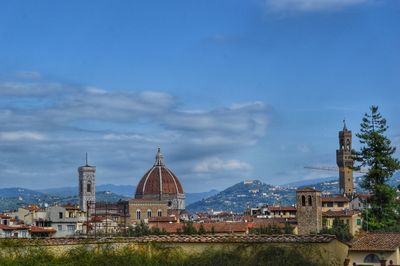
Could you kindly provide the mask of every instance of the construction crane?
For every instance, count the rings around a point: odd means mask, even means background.
[[[337,167],[330,167],[332,166],[322,167],[306,166],[303,167],[306,169],[316,170],[329,171],[334,171],[338,172],[339,170],[339,168]],[[354,172],[359,173],[367,173],[368,171],[367,169],[363,168],[359,170],[353,170]]]

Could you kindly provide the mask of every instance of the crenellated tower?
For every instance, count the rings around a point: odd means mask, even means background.
[[[352,132],[347,129],[345,121],[344,121],[344,126],[342,131],[339,131],[339,148],[336,152],[336,159],[339,170],[339,184],[340,194],[344,194],[348,196],[352,196],[354,192],[353,177],[353,168],[354,160],[352,154]]]

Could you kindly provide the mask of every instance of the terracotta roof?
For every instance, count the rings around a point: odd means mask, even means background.
[[[153,217],[150,217],[148,220],[149,223],[154,222],[177,222],[177,218],[174,216],[157,216]]]
[[[355,251],[394,251],[400,247],[400,232],[396,233],[391,233],[369,233],[359,238],[354,240],[351,245],[350,250]]]
[[[370,198],[372,196],[369,194],[359,194],[354,198],[360,198],[362,200],[366,200]]]
[[[344,210],[334,211],[330,210],[326,212],[321,213],[323,217],[352,217],[352,216],[360,213],[360,211],[356,210]]]
[[[0,229],[5,230],[26,230],[30,228],[27,226],[12,226],[0,224]]]
[[[32,211],[38,211],[40,208],[36,205],[30,205],[24,209],[27,209],[25,210]]]
[[[0,214],[0,218],[3,219],[11,219],[11,217],[7,215],[3,214]]]
[[[322,202],[347,202],[351,201],[346,197],[342,196],[328,196],[326,197],[321,197]]]
[[[202,224],[206,232],[210,232],[214,231],[216,233],[245,233],[249,228],[253,227],[253,224],[248,222],[207,222],[203,223],[193,223],[193,227],[198,231]],[[154,224],[150,227],[157,227],[162,230],[164,230],[169,233],[177,233],[177,230],[183,230],[185,225],[182,223],[163,223],[159,224]]]
[[[56,231],[55,229],[51,227],[47,228],[43,227],[32,226],[30,227],[31,233],[55,233]]]
[[[316,190],[316,189],[308,187],[304,187],[306,188],[300,188],[295,191],[298,192],[321,192],[320,190]]]
[[[297,209],[295,207],[291,206],[273,206],[269,207],[269,210],[272,211],[297,211]]]
[[[148,243],[152,242],[165,243],[329,243],[336,240],[335,236],[329,235],[250,235],[236,235],[226,234],[224,235],[162,235],[156,236],[156,235],[137,237],[118,238],[120,239],[113,238],[89,239],[83,238],[79,239],[67,238],[57,238],[39,239],[34,242],[28,240],[25,242],[29,245],[37,245],[39,241],[43,245],[63,245],[85,243],[105,243],[110,242],[117,243],[115,242],[142,243]]]
[[[147,196],[151,196],[163,194],[171,195],[176,194],[184,194],[182,186],[175,174],[169,169],[164,165],[162,155],[158,149],[156,160],[154,165],[141,179],[138,184],[135,195],[135,198],[142,198],[147,195]]]

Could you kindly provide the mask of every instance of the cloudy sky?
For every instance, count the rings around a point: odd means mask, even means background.
[[[0,3],[0,187],[21,187],[37,188],[77,185],[77,167],[84,163],[85,152],[89,152],[89,163],[97,166],[97,183],[136,184],[141,176],[152,166],[157,147],[161,147],[166,163],[180,178],[186,191],[193,192],[224,188],[246,178],[255,178],[274,184],[336,175],[336,173],[305,170],[304,166],[335,166],[335,150],[338,144],[337,131],[342,128],[342,119],[346,119],[348,127],[357,133],[362,116],[372,104],[379,105],[390,126],[388,134],[396,146],[400,146],[400,0],[237,0],[97,1],[5,1]]]

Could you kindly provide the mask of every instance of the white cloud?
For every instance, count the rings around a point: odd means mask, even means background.
[[[266,3],[269,8],[276,11],[287,11],[285,10],[294,11],[299,11],[308,12],[317,11],[332,10],[336,10],[358,5],[371,3],[373,0],[266,0]]]
[[[166,156],[166,162],[179,175],[192,182],[199,176],[204,179],[224,179],[217,173],[229,173],[229,178],[240,178],[252,169],[250,165],[239,160],[226,160],[232,156],[240,156],[243,150],[256,143],[265,135],[268,110],[263,102],[238,103],[225,107],[191,109],[173,95],[167,93],[155,91],[129,92],[113,91],[95,87],[49,82],[42,78],[39,82],[27,82],[23,80],[0,82],[0,94],[3,101],[0,101],[0,150],[0,161],[8,165],[34,172],[42,173],[41,184],[49,186],[53,179],[55,171],[61,171],[58,175],[74,182],[75,167],[83,161],[85,151],[89,152],[94,163],[101,168],[103,177],[134,182],[131,176],[140,177],[148,166],[152,166],[155,149],[160,144]],[[18,179],[20,183],[29,182],[29,178],[21,174]],[[45,146],[40,140],[46,140]]]
[[[21,71],[16,73],[16,77],[23,79],[28,79],[37,80],[42,78],[42,76],[39,72],[33,71]]]
[[[67,87],[58,83],[44,83],[28,82],[30,83],[22,82],[14,82],[7,81],[3,82],[0,82],[0,95],[17,96],[38,96],[57,93],[65,91]]]
[[[216,157],[212,158],[208,158],[200,162],[194,166],[194,171],[197,172],[202,173],[206,173],[220,171],[231,171],[235,170],[240,171],[248,171],[252,169],[252,168],[248,163],[239,161],[237,160],[224,160],[220,158]]]
[[[10,141],[29,140],[38,141],[47,139],[46,138],[46,135],[41,133],[36,132],[24,131],[17,131],[13,132],[0,132],[0,140],[3,141]]]

